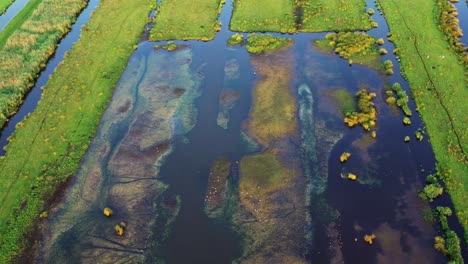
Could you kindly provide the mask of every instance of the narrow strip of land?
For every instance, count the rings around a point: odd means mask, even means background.
[[[190,0],[173,0],[171,1],[162,1],[158,8],[158,12],[154,21],[154,26],[151,31],[150,39],[153,41],[172,40],[202,40],[207,41],[213,39],[217,31],[221,30],[221,25],[218,19],[224,0],[200,0],[196,1]]]
[[[420,0],[411,1],[399,0],[379,1],[382,7],[395,42],[398,48],[403,70],[410,84],[411,90],[421,115],[425,123],[438,164],[439,173],[446,185],[457,212],[458,217],[467,235],[468,231],[468,172],[467,159],[465,152],[468,148],[468,137],[466,127],[468,120],[466,113],[466,98],[468,98],[468,86],[466,77],[467,69],[460,61],[460,55],[451,48],[444,35],[438,27],[439,23],[436,18],[438,11],[437,2]]]
[[[7,8],[16,0],[2,0],[4,1],[0,2],[0,15],[6,12]]]
[[[72,48],[45,87],[41,101],[35,111],[24,121],[18,124],[18,128],[9,143],[7,153],[0,161],[0,244],[0,263],[9,263],[25,247],[24,235],[32,231],[41,211],[47,210],[47,202],[55,193],[75,172],[79,165],[80,160],[88,146],[96,130],[100,117],[111,97],[114,88],[136,44],[140,38],[151,7],[151,0],[107,0],[102,2],[96,10],[88,24],[83,30],[81,38]]]
[[[32,0],[25,7],[10,23],[0,34],[0,127],[3,127],[8,118],[16,112],[24,96],[34,84],[36,77],[45,66],[47,61],[54,52],[60,39],[70,30],[72,24],[80,12],[87,5],[87,0],[71,0],[67,1],[57,0]]]

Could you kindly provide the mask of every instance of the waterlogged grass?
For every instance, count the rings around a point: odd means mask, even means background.
[[[79,13],[87,4],[87,0],[72,0],[68,1],[54,0],[44,0],[36,1],[32,0],[25,8],[14,20],[0,35],[0,127],[2,127],[7,120],[7,118],[15,113],[21,103],[23,96],[34,84],[37,75],[45,66],[47,61],[54,52],[59,41],[70,29],[76,17]]]
[[[161,1],[158,12],[155,17],[154,22],[154,26],[151,31],[150,39],[153,41],[172,40],[189,40],[191,39],[207,41],[213,39],[217,31],[221,30],[221,24],[217,19],[225,0],[200,0],[196,1],[190,0],[172,0],[170,1]]]
[[[151,8],[151,1],[145,0],[126,1],[122,0],[107,0],[102,2],[83,31],[80,39],[67,54],[63,63],[58,68],[45,87],[43,95],[35,111],[24,121],[18,124],[18,128],[10,140],[6,155],[0,159],[0,187],[2,191],[0,195],[0,263],[7,263],[20,254],[25,245],[24,235],[32,231],[40,213],[46,209],[47,203],[60,186],[73,176],[79,165],[80,160],[93,137],[101,115],[108,103],[117,82],[135,45],[138,41],[145,24],[148,13]],[[112,23],[112,21],[125,19],[125,23]]]
[[[0,2],[0,15],[4,14],[9,6],[16,0],[4,0]]]
[[[289,89],[292,77],[291,64],[287,56],[275,53],[265,57],[257,57],[252,59],[252,63],[256,71],[260,78],[255,87],[253,94],[253,104],[251,112],[251,117],[247,125],[249,130],[249,134],[258,142],[264,146],[269,146],[271,141],[282,138],[295,132],[296,128],[296,102]]]
[[[439,28],[439,22],[436,17],[440,10],[435,1],[414,0],[416,1],[393,0],[391,1],[379,1],[390,27],[395,42],[405,75],[409,82],[411,90],[419,111],[424,121],[438,164],[439,173],[445,184],[454,204],[457,215],[465,231],[465,239],[468,240],[468,169],[466,153],[468,149],[468,131],[466,127],[468,120],[466,113],[466,98],[468,98],[467,67],[460,63],[462,57],[451,47],[444,34]]]
[[[233,3],[234,9],[230,26],[231,30],[243,32],[264,32],[269,31],[271,32],[292,33],[296,31],[296,19],[294,13],[295,10],[294,1],[290,0],[264,0],[260,1],[250,0],[234,0]]]
[[[239,192],[247,194],[240,197],[249,197],[249,194],[254,195],[261,201],[266,201],[271,192],[285,186],[288,180],[294,177],[294,173],[293,173],[281,164],[276,155],[270,152],[266,152],[264,153],[245,157],[241,160],[240,167],[242,178],[239,185]]]
[[[268,34],[262,35],[254,34],[248,35],[246,46],[248,52],[255,54],[270,52],[278,50],[282,48],[287,47],[293,44],[293,40],[289,38],[284,38],[276,37],[272,35]]]
[[[300,27],[300,31],[307,32],[342,31],[359,30],[368,30],[376,26],[366,11],[366,1],[362,0],[302,0],[297,1],[299,6],[302,10],[302,21]]]
[[[330,95],[333,97],[336,102],[338,109],[343,115],[350,112],[355,112],[356,110],[356,104],[353,96],[347,89],[343,88],[337,88],[339,89],[334,89],[330,91]]]
[[[351,64],[355,63],[369,66],[374,69],[382,69],[381,60],[376,38],[365,33],[357,32],[341,32],[336,34],[333,33],[327,34],[325,38],[314,41],[315,45],[323,52],[335,52],[341,57],[348,60]]]

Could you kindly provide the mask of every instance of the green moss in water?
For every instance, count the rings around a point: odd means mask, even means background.
[[[338,107],[341,112],[341,113],[345,114],[349,112],[355,112],[356,110],[356,104],[353,96],[349,91],[344,88],[340,88],[338,89],[334,89],[330,92],[333,97],[336,101]]]

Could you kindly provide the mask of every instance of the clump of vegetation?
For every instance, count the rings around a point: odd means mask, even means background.
[[[340,159],[341,163],[343,163],[347,161],[351,155],[351,153],[347,152],[345,152],[341,154]]]
[[[156,49],[164,49],[168,51],[174,51],[178,49],[180,47],[172,41],[170,41],[165,45],[156,45],[155,44],[154,49],[158,50]]]
[[[410,125],[411,123],[411,119],[409,117],[405,116],[403,119],[403,124],[406,125]]]
[[[381,46],[382,44],[383,46],[385,42],[383,38],[378,38],[380,39],[377,39],[376,43]]]
[[[446,246],[446,242],[444,238],[440,236],[436,236],[434,239],[434,248],[438,251],[444,254],[445,255],[449,254],[448,253]]]
[[[424,137],[422,132],[419,128],[415,133],[415,136],[417,140],[422,141]]]
[[[388,75],[392,75],[394,73],[393,68],[394,66],[392,61],[390,60],[386,60],[383,65],[384,73]]]
[[[371,8],[370,7],[367,11],[367,12],[371,17],[374,13],[375,15],[375,11]]]
[[[410,141],[410,137],[409,136],[405,136],[404,140],[405,142],[409,142]]]
[[[351,65],[354,61],[359,64],[366,65],[376,69],[380,66],[381,60],[379,56],[379,51],[374,37],[362,32],[342,32],[338,33],[328,33],[324,39],[314,41],[318,48],[325,52],[333,51],[343,58],[349,60]]]
[[[402,110],[407,117],[411,116],[412,112],[408,105],[409,99],[408,94],[407,96],[406,91],[404,91],[399,83],[394,83],[392,86],[391,90],[387,90],[386,93],[387,97],[386,102],[390,104],[396,103]]]
[[[227,43],[229,43],[227,44],[233,46],[241,44],[243,40],[243,35],[239,34],[234,34],[228,39]]]
[[[435,199],[443,194],[443,188],[438,182],[435,176],[433,175],[429,175],[426,179],[426,185],[423,190],[420,191],[419,196],[423,199],[427,200],[431,202]]]
[[[276,37],[270,34],[261,35],[257,34],[250,34],[247,39],[246,48],[249,53],[258,54],[275,51],[282,48],[286,47],[292,44],[293,40],[289,38],[284,38]]]
[[[348,174],[347,178],[352,181],[356,181],[357,179],[357,175],[356,175],[352,173],[348,173]]]
[[[3,127],[8,118],[16,112],[22,101],[23,96],[33,87],[36,79],[41,70],[46,66],[46,63],[53,54],[60,40],[71,28],[72,24],[79,13],[86,5],[88,1],[82,0],[72,0],[68,1],[52,0],[45,0],[41,1],[31,1],[24,8],[5,28],[0,34],[0,92],[0,127]]]
[[[454,50],[460,54],[462,62],[464,63],[466,68],[468,65],[468,48],[459,40],[463,35],[462,31],[459,25],[458,14],[457,8],[451,3],[447,1],[440,0],[436,1],[439,7],[439,12],[438,16],[440,25],[439,24],[440,29],[444,32],[451,46]]]
[[[388,52],[385,48],[381,48],[380,47],[379,52],[381,55],[385,55],[389,53]]]
[[[191,40],[189,39],[208,41],[214,38],[216,34],[221,28],[221,24],[218,20],[218,16],[224,3],[224,0],[200,0],[195,2],[191,0],[174,0],[172,1],[162,1],[158,7],[158,13],[155,17],[154,21],[154,25],[151,31],[150,40],[154,41],[173,40]]]
[[[103,214],[107,217],[109,217],[113,215],[113,210],[107,207],[105,209],[104,207]]]
[[[376,126],[377,111],[372,99],[376,97],[376,93],[368,93],[366,89],[361,89],[356,95],[358,102],[358,112],[350,112],[346,113],[344,120],[348,127],[353,127],[356,125],[360,125],[367,131],[369,131]]]
[[[449,228],[447,217],[449,217],[452,215],[452,211],[449,207],[437,206],[434,214],[438,217],[441,228],[444,234],[444,238],[439,236],[435,238],[435,242],[434,247],[439,251],[445,254],[449,259],[449,263],[464,263],[463,258],[461,254],[460,241],[457,234]]]
[[[376,239],[376,235],[375,234],[367,235],[367,233],[364,237],[364,241],[370,245],[374,244],[373,243],[373,239],[374,240]]]
[[[264,32],[268,31],[272,32],[291,33],[296,32],[296,21],[294,1],[284,0],[266,0],[262,1],[248,0],[235,0],[233,3],[234,10],[230,25],[231,30],[242,32]]]

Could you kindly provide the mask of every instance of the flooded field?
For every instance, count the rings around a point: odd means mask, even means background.
[[[268,54],[250,55],[244,46],[229,46],[226,41],[234,33],[228,30],[232,8],[229,0],[220,17],[223,28],[211,42],[194,41],[176,42],[177,48],[172,51],[153,48],[157,43],[143,40],[132,56],[100,123],[98,131],[82,162],[79,171],[65,191],[63,199],[49,214],[37,263],[77,263],[95,261],[105,263],[277,263],[445,263],[444,256],[433,249],[438,224],[426,220],[430,205],[418,197],[427,175],[434,172],[434,156],[426,134],[421,142],[415,138],[416,131],[425,129],[410,99],[409,106],[413,113],[410,126],[404,126],[402,110],[385,103],[385,89],[397,82],[409,93],[407,82],[399,75],[398,61],[391,52],[381,59],[393,61],[395,74],[390,76],[364,65],[352,64],[336,55],[321,52],[314,41],[324,38],[326,33],[314,34],[274,35],[294,40],[289,47]],[[362,89],[375,94],[373,101],[377,114],[376,125],[372,132],[357,126],[349,129],[344,122],[344,98],[351,98]],[[381,26],[368,32],[376,38],[386,38],[388,31],[383,17],[376,14],[373,18]],[[111,217],[105,217],[102,210],[107,207],[114,211]],[[344,152],[351,154],[346,162],[339,160]],[[393,44],[385,40],[384,49],[393,50]],[[116,235],[117,226],[124,228],[123,236]],[[462,231],[455,221],[450,220],[456,231]],[[447,198],[437,202],[450,206]]]

